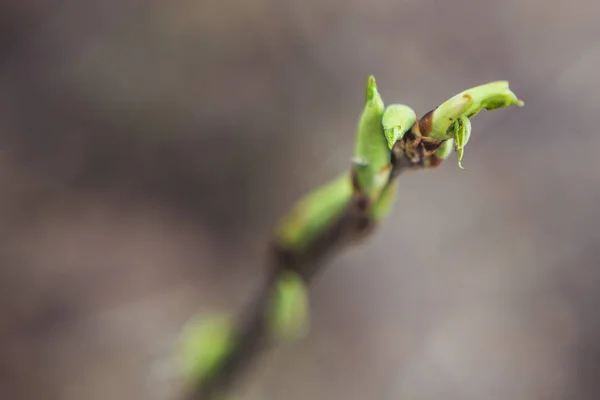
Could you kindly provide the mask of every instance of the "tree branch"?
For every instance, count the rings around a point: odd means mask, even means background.
[[[352,193],[346,192],[347,186],[342,187],[342,202],[336,204],[324,214],[316,212],[307,217],[309,222],[300,220],[300,233],[309,239],[306,244],[296,236],[286,242],[277,236],[270,246],[268,275],[262,289],[235,328],[231,347],[205,377],[197,383],[186,396],[186,400],[215,400],[225,393],[272,342],[269,323],[272,301],[275,295],[278,281],[285,273],[294,272],[307,286],[321,270],[324,262],[341,249],[366,237],[374,231],[380,219],[386,215],[398,176],[407,171],[437,167],[446,159],[453,148],[459,153],[459,163],[470,134],[470,118],[483,109],[490,110],[515,104],[522,106],[522,102],[508,88],[508,82],[501,81],[479,86],[458,94],[417,120],[411,108],[401,105],[390,105],[383,114],[383,103],[376,89],[374,78],[370,76],[367,86],[366,105],[359,124],[357,144],[357,160],[353,164],[349,176],[352,186]],[[319,225],[316,233],[305,225],[321,217],[329,218],[331,214],[338,215],[324,225]],[[310,207],[318,206],[323,197],[311,198]],[[379,177],[384,177],[383,184],[378,181]]]
[[[372,233],[377,224],[369,215],[370,207],[365,207],[364,199],[359,195],[355,195],[335,222],[312,242],[308,248],[301,252],[295,252],[281,247],[275,241],[271,244],[269,258],[269,270],[267,278],[258,296],[243,315],[244,317],[237,329],[234,347],[217,367],[209,379],[198,383],[186,397],[190,400],[211,400],[216,398],[232,385],[248,369],[261,353],[269,347],[268,315],[269,305],[277,279],[283,271],[293,271],[300,275],[308,285],[322,269],[324,262],[348,245],[364,238]],[[404,171],[437,166],[441,161],[434,156],[423,153],[413,161],[404,156],[400,147],[395,147],[392,152],[392,172],[386,186],[390,185]]]

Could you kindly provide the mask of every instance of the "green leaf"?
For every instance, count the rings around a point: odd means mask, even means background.
[[[333,223],[350,201],[352,194],[352,183],[349,174],[346,174],[311,192],[296,203],[292,208],[281,220],[275,234],[278,243],[288,249],[302,251],[317,237]]]
[[[301,276],[294,272],[286,270],[278,280],[275,289],[270,316],[270,320],[272,332],[277,336],[286,340],[295,340],[303,338],[308,334],[309,326],[309,305],[307,289],[304,281]]]
[[[389,149],[391,149],[397,141],[402,139],[406,132],[410,130],[416,122],[417,119],[415,111],[411,108],[405,105],[399,104],[392,104],[386,108],[382,118],[382,123],[385,137],[386,137]]]
[[[513,105],[520,107],[524,106],[524,102],[517,97],[510,89],[508,81],[496,81],[474,87],[460,93],[443,103],[432,112],[430,130],[429,132],[422,132],[423,135],[442,140],[454,139],[459,160],[459,165],[462,169],[461,161],[464,154],[464,149],[469,139],[471,131],[470,119],[482,110],[492,110],[509,107]]]
[[[466,116],[462,116],[455,121],[455,126],[453,127],[455,134],[455,150],[458,154],[458,164],[461,169],[464,169],[462,165],[462,161],[464,153],[464,149],[470,137],[471,133],[471,122]]]
[[[188,378],[195,381],[203,381],[209,377],[232,349],[234,344],[234,325],[231,316],[217,315],[200,320],[194,319],[188,323],[184,329],[181,343],[182,365],[184,375]]]
[[[510,89],[508,81],[496,81],[471,88],[456,95],[442,104],[433,111],[431,131],[428,136],[438,139],[443,139],[454,138],[455,133],[452,128],[456,120],[464,116],[470,119],[482,110],[491,110],[508,107],[515,105],[520,107],[524,106],[524,102],[518,98]]]
[[[386,168],[390,165],[391,156],[383,130],[382,120],[384,112],[384,103],[377,89],[375,78],[370,76],[367,82],[365,104],[358,123],[354,159],[355,171],[358,185],[361,193],[370,196],[381,189],[386,180],[381,177],[381,173],[385,174]]]

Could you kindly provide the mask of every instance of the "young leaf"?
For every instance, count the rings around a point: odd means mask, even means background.
[[[471,88],[456,95],[436,108],[432,113],[428,132],[422,132],[423,136],[444,140],[454,138],[459,159],[459,165],[462,169],[461,161],[464,153],[464,149],[469,139],[471,131],[470,119],[482,110],[492,110],[500,108],[505,108],[515,105],[520,107],[524,106],[524,102],[517,97],[510,89],[508,81],[496,81]]]
[[[350,201],[352,194],[352,183],[349,175],[346,174],[317,189],[316,189],[297,202],[292,208],[282,219],[276,231],[276,239],[278,243],[288,249],[296,251],[302,251],[320,234],[333,223]]]
[[[367,82],[365,102],[359,121],[357,130],[354,163],[356,178],[361,193],[370,196],[374,194],[385,183],[386,179],[381,179],[380,174],[385,172],[390,163],[391,156],[383,130],[382,121],[384,110],[384,103],[377,89],[375,78],[370,76]]]
[[[382,118],[382,122],[384,133],[388,143],[388,148],[391,149],[398,140],[401,140],[405,133],[411,129],[415,123],[417,119],[415,112],[413,109],[405,105],[399,104],[392,104],[386,108]]]
[[[458,154],[458,164],[461,169],[464,169],[462,165],[462,160],[464,153],[464,149],[470,137],[471,133],[471,123],[469,119],[465,116],[461,116],[456,120],[453,128],[455,133],[455,150]]]

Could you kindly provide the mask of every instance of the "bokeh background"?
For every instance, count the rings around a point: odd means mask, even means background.
[[[464,163],[466,170],[458,170],[454,157],[437,170],[403,175],[397,208],[376,234],[363,245],[343,252],[312,286],[313,330],[307,340],[279,347],[262,358],[237,391],[246,399],[510,400],[597,399],[600,395],[600,211],[600,130],[600,2],[593,0],[506,0],[501,2],[457,0],[290,1],[140,0],[3,0],[0,4],[0,399],[177,399],[173,356],[182,326],[191,316],[217,310],[238,311],[252,298],[263,279],[266,242],[278,218],[299,195],[348,168],[366,75],[374,73],[386,102],[408,103],[421,114],[463,89],[492,80],[507,79],[527,106],[477,115]]]

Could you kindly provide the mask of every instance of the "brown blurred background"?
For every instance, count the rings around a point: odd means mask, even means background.
[[[478,115],[461,172],[454,157],[438,170],[403,175],[398,205],[390,218],[365,245],[346,251],[332,263],[312,288],[313,330],[308,340],[278,348],[261,360],[239,390],[246,399],[474,400],[593,399],[600,398],[600,211],[600,132],[597,124],[600,107],[600,1],[508,0],[502,2],[455,0],[294,1],[134,0],[3,0],[0,9],[0,399],[176,399],[172,357],[182,325],[194,314],[214,310],[240,310],[262,282],[264,246],[278,217],[298,196],[348,167],[366,75],[375,74],[385,101],[411,104],[420,115],[461,90],[490,80],[507,79],[527,107]]]

